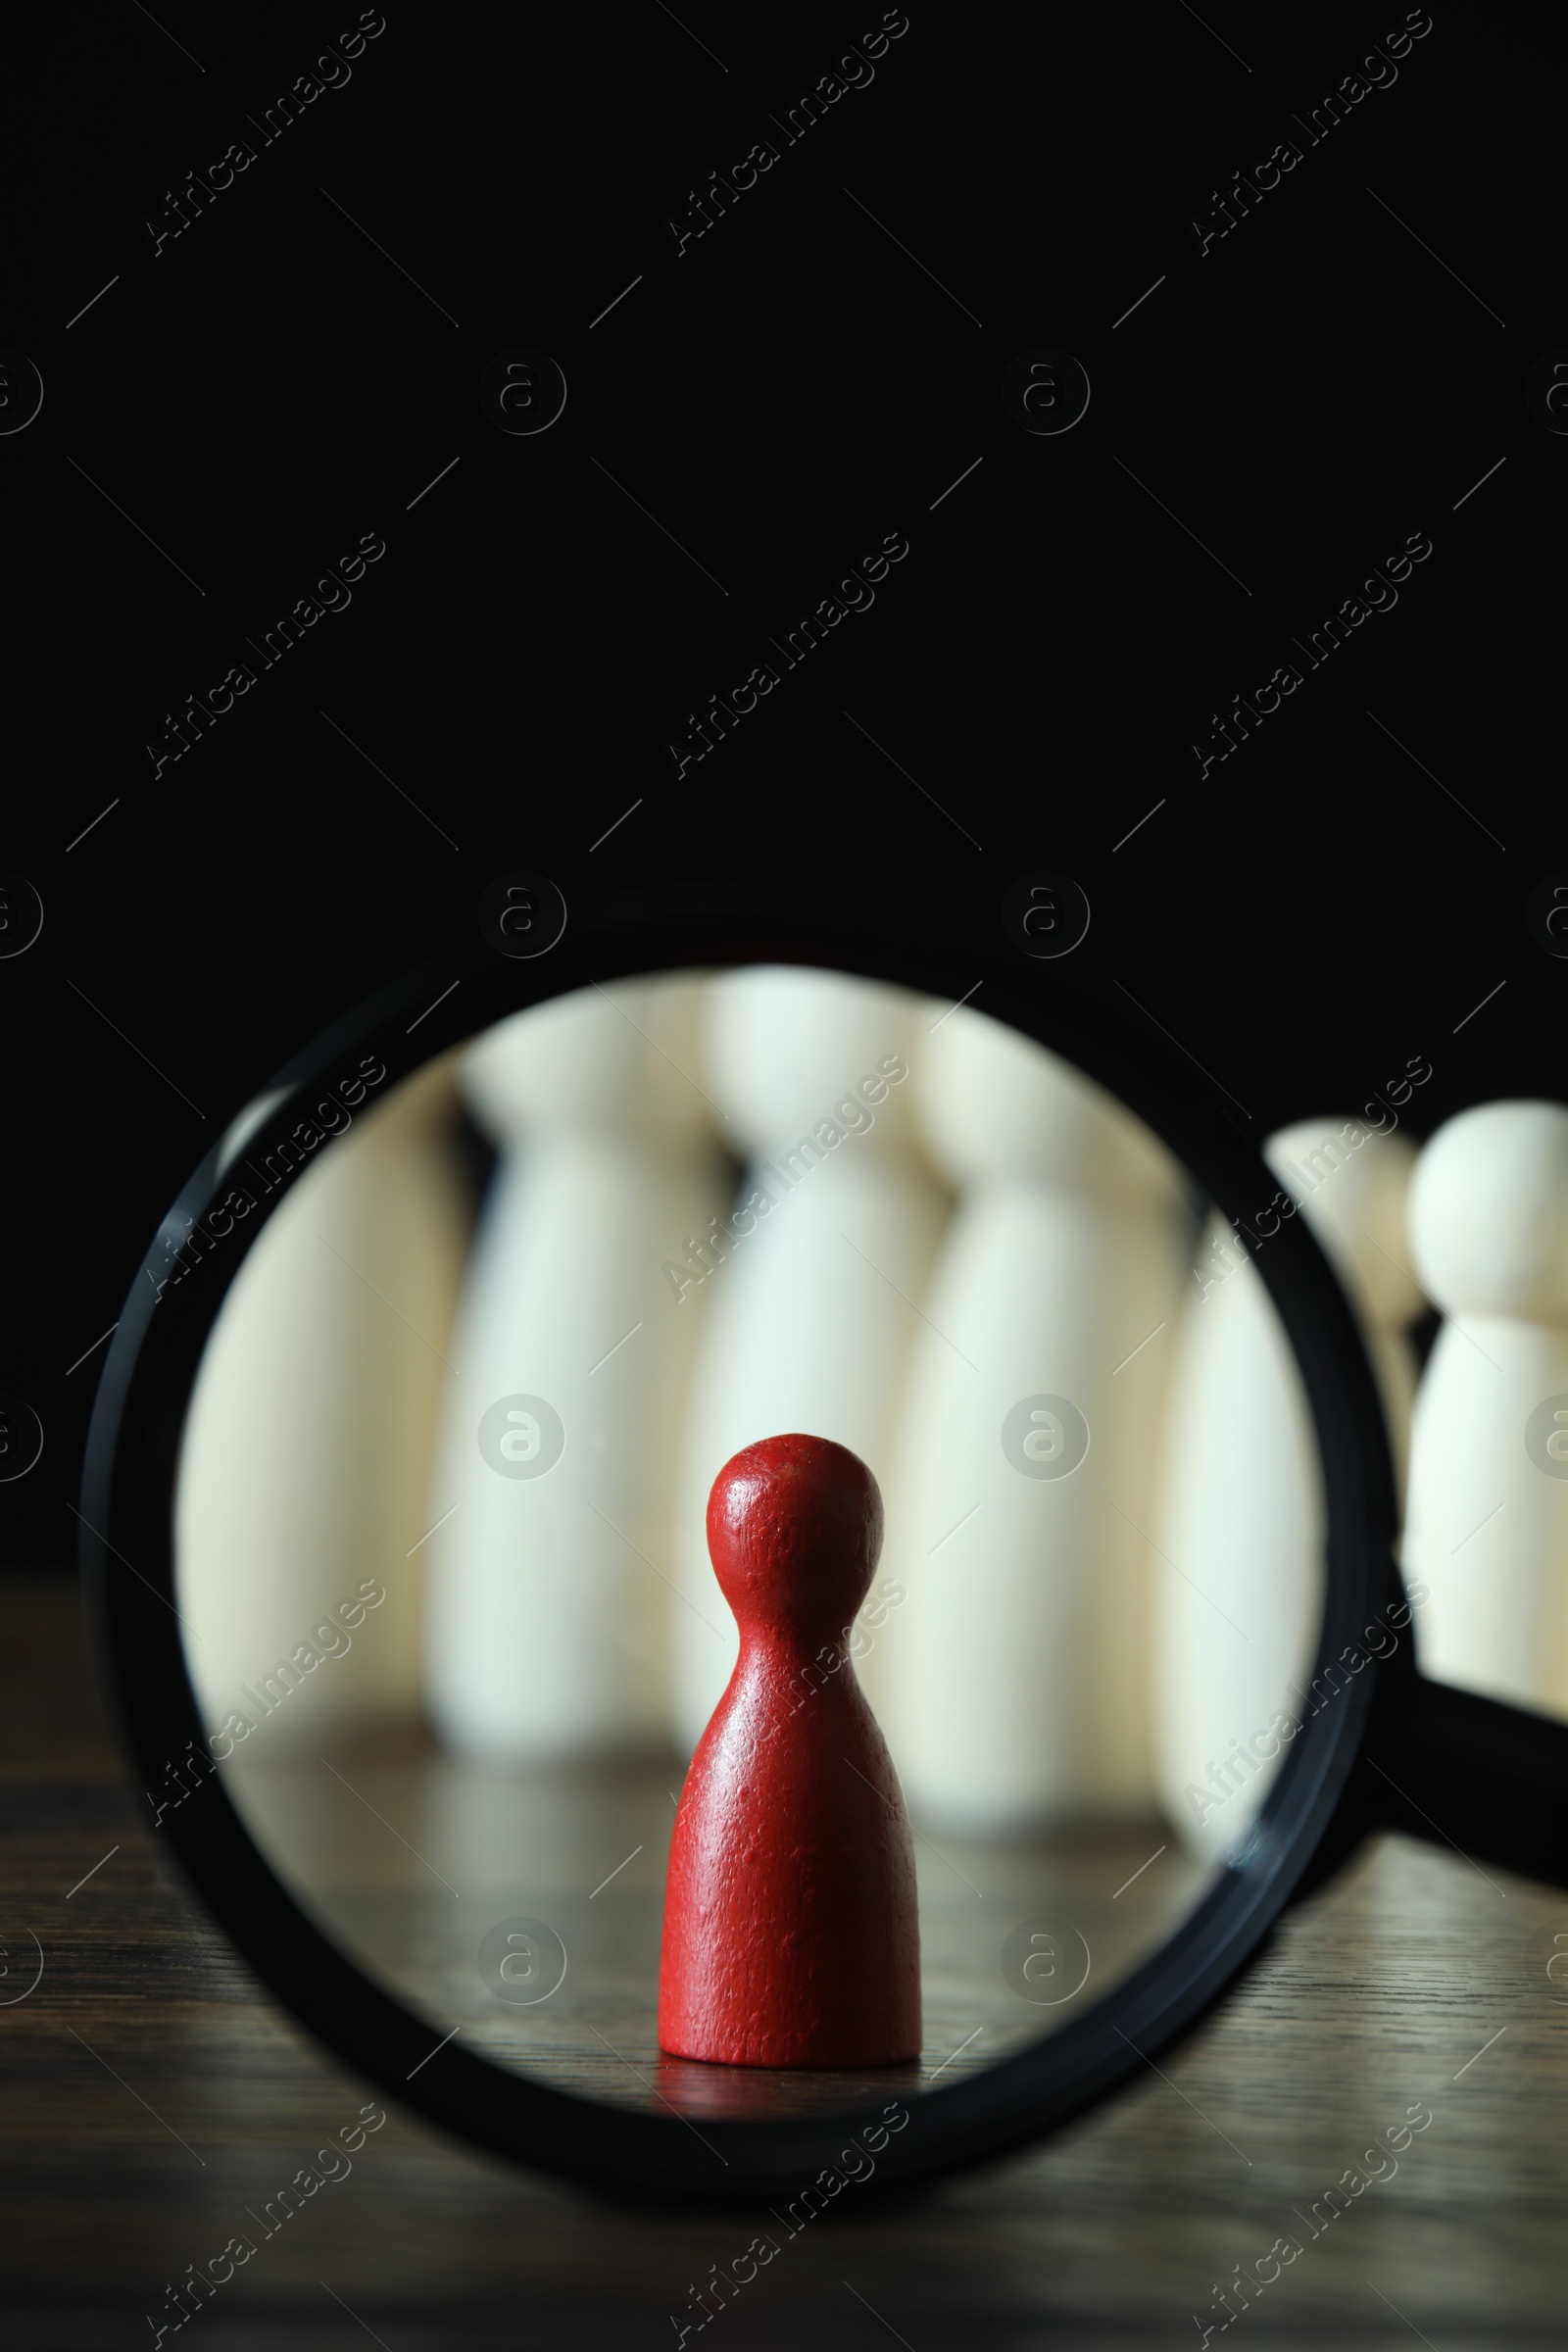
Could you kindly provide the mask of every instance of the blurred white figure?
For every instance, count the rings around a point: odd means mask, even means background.
[[[1304,1120],[1276,1132],[1264,1145],[1264,1158],[1302,1212],[1355,1308],[1381,1393],[1401,1507],[1406,1490],[1417,1368],[1406,1331],[1429,1305],[1412,1264],[1407,1236],[1407,1207],[1418,1147],[1409,1139],[1350,1120]]]
[[[801,1432],[842,1443],[867,1463],[884,1491],[888,1536],[867,1610],[874,1617],[899,1541],[889,1487],[893,1431],[926,1283],[949,1202],[913,1148],[907,1063],[916,1034],[942,1010],[906,992],[821,970],[758,965],[716,978],[708,985],[706,1085],[728,1115],[733,1146],[752,1154],[734,1216],[703,1265],[671,1270],[692,1315],[699,1278],[710,1309],[684,1453],[680,1530],[682,1589],[691,1606],[675,1611],[674,1733],[686,1753],[695,1745],[726,1685],[737,1651],[736,1629],[713,1576],[704,1534],[708,1496],[716,1474],[738,1449],[766,1437]],[[878,1703],[879,1645],[856,1669],[874,1705]]]
[[[1004,1835],[1072,1816],[1151,1813],[1147,1644],[1150,1480],[1170,1366],[1171,1325],[1190,1231],[1176,1164],[1146,1129],[1100,1088],[1014,1031],[962,1008],[922,1039],[914,1084],[928,1150],[962,1195],[919,1326],[896,1486],[908,1530],[897,1566],[910,1597],[888,1627],[890,1745],[911,1802],[925,1817],[981,1835]]]
[[[259,1756],[316,1740],[330,1726],[386,1716],[418,1721],[423,1555],[408,1553],[424,1530],[433,1431],[445,1389],[453,1387],[451,1327],[470,1224],[469,1195],[450,1138],[458,1109],[451,1056],[442,1057],[380,1103],[368,1102],[281,1201],[241,1267],[204,1353],[183,1437],[175,1519],[178,1606],[200,1640],[186,1639],[189,1667],[211,1730],[233,1708],[265,1733],[246,1753]]]
[[[697,983],[685,977],[594,986],[511,1017],[475,1043],[462,1068],[463,1094],[501,1151],[466,1280],[431,1518],[451,1512],[431,1542],[426,1695],[431,1722],[450,1748],[472,1757],[529,1760],[633,1751],[666,1738],[667,1620],[673,1602],[670,1514],[678,1435],[701,1307],[678,1305],[660,1269],[671,1247],[723,1205],[727,1184],[698,1074]]]
[[[1155,1724],[1160,1797],[1170,1820],[1196,1852],[1221,1856],[1254,1818],[1296,1728],[1312,1702],[1304,1688],[1318,1642],[1324,1581],[1324,1500],[1310,1416],[1294,1355],[1256,1268],[1222,1217],[1210,1220],[1184,1310],[1157,1528]],[[1315,1119],[1281,1129],[1264,1145],[1264,1157],[1328,1256],[1355,1308],[1379,1383],[1400,1493],[1404,1485],[1416,1371],[1404,1330],[1426,1303],[1407,1267],[1403,1212],[1416,1150],[1407,1140],[1352,1120]],[[1266,1242],[1289,1209],[1280,1200],[1254,1222]]]
[[[1410,1244],[1416,1267],[1447,1320],[1429,1358],[1416,1406],[1404,1563],[1432,1592],[1414,1619],[1421,1669],[1439,1680],[1559,1714],[1568,1712],[1568,1110],[1550,1102],[1500,1102],[1463,1111],[1436,1131],[1417,1161],[1410,1205]]]

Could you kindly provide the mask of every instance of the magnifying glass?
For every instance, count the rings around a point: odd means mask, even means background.
[[[1376,1136],[1316,1206],[1277,1138],[1266,1160],[1070,978],[1071,893],[1039,890],[990,938],[841,906],[720,897],[573,907],[538,877],[511,876],[486,895],[479,941],[378,997],[316,1043],[238,1117],[165,1219],[124,1309],[98,1396],[83,1491],[83,1570],[107,1679],[152,1827],[261,1978],[332,2051],[430,2118],[485,2148],[646,2197],[819,2202],[848,2177],[906,2180],[995,2154],[1059,2124],[1162,2055],[1256,1958],[1281,1913],[1384,1828],[1568,1886],[1568,1726],[1424,1679],[1414,1664],[1423,1587],[1397,1573],[1397,1342],[1374,1329],[1331,1202],[1376,1233],[1401,1170]]]

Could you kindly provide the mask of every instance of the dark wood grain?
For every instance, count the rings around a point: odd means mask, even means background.
[[[846,2193],[834,2218],[809,2225],[702,2332],[705,2343],[831,2347],[1196,2343],[1216,2283],[1289,2232],[1304,2250],[1223,2338],[1454,2347],[1560,2340],[1568,2290],[1568,2004],[1544,1974],[1553,1933],[1568,1935],[1568,1900],[1427,1849],[1388,1839],[1288,1923],[1260,1967],[1188,2049],[1054,2142],[883,2209]],[[0,1589],[0,1857],[3,1861],[1,2344],[20,2347],[150,2345],[169,2282],[208,2261],[371,2094],[280,2014],[172,1879],[117,1773],[87,1679],[72,1592],[58,1580],[12,1575]],[[167,2345],[345,2347],[376,2337],[392,2352],[473,2346],[672,2345],[692,2288],[742,2253],[760,2223],[736,2213],[657,2214],[611,2203],[479,2156],[395,2109],[341,2181],[324,2186]],[[1386,2178],[1313,2236],[1313,2202],[1415,2101],[1434,2117]]]

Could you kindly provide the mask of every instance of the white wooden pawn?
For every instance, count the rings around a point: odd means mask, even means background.
[[[1442,1681],[1557,1714],[1568,1713],[1568,1110],[1553,1102],[1507,1101],[1481,1105],[1450,1118],[1427,1143],[1417,1163],[1410,1201],[1410,1245],[1416,1267],[1446,1318],[1425,1370],[1416,1404],[1404,1559],[1405,1573],[1431,1591],[1412,1618],[1422,1669]]]
[[[898,1566],[910,1597],[889,1628],[889,1741],[912,1803],[925,1818],[976,1835],[1006,1836],[1076,1817],[1152,1813],[1147,1641],[1149,1488],[1167,1374],[1173,1305],[1188,1232],[1178,1169],[1157,1141],[1100,1088],[1012,1030],[967,1008],[953,1012],[922,1044],[916,1077],[922,1130],[935,1161],[963,1193],[923,1310],[895,1484],[909,1533]],[[1063,1397],[1088,1426],[1088,1453],[1063,1475],[1033,1473],[1077,1452],[1044,1405],[1006,1449],[1004,1424],[1040,1396]]]
[[[1293,1351],[1246,1245],[1217,1213],[1209,1221],[1184,1307],[1157,1525],[1155,1729],[1159,1791],[1166,1815],[1195,1852],[1219,1857],[1246,1832],[1312,1702],[1307,1684],[1322,1615],[1325,1521],[1321,1475],[1306,1399]],[[1263,1153],[1282,1188],[1248,1228],[1266,1248],[1293,1209],[1304,1215],[1355,1307],[1380,1388],[1399,1486],[1407,1461],[1414,1366],[1404,1329],[1426,1303],[1408,1268],[1402,1218],[1415,1147],[1352,1119],[1295,1122],[1268,1139]]]
[[[698,1079],[697,984],[684,977],[594,986],[511,1017],[475,1043],[461,1069],[465,1097],[501,1151],[466,1280],[431,1516],[444,1521],[432,1538],[425,1699],[442,1741],[464,1756],[515,1762],[612,1755],[663,1744],[671,1576],[673,1477],[700,1307],[679,1307],[660,1270],[673,1238],[701,1229],[724,1201],[723,1164]],[[548,1421],[515,1398],[542,1398],[565,1435],[557,1459]],[[510,1423],[481,1447],[481,1423],[496,1410]]]
[[[472,1215],[452,1138],[458,1110],[452,1056],[445,1055],[385,1100],[355,1110],[353,1128],[296,1180],[254,1244],[223,1304],[198,1371],[183,1437],[175,1511],[176,1594],[193,1681],[211,1733],[234,1710],[253,1728],[220,1753],[261,1757],[314,1744],[329,1728],[418,1719],[424,1556],[414,1547],[425,1529],[434,1428],[450,1373],[451,1328]]]

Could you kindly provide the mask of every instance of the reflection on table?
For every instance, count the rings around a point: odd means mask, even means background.
[[[432,2022],[432,2046],[456,2027],[471,2049],[558,2088],[647,2111],[774,2117],[885,2102],[974,2074],[1076,2018],[1171,1933],[1212,1875],[1152,1820],[998,1844],[916,1832],[924,1991],[924,2044],[918,2064],[860,2073],[734,2069],[674,2060],[658,2050],[656,2024],[664,1873],[682,1768],[676,1760],[503,1770],[474,1768],[429,1746],[337,1740],[318,1758],[228,1762],[223,1781],[263,1850],[288,1854],[292,1888],[325,1934],[387,1988]],[[497,1926],[521,1919],[546,1927],[565,1948],[566,1974],[549,1996],[528,2007],[500,1998],[480,1974],[479,1947]]]

